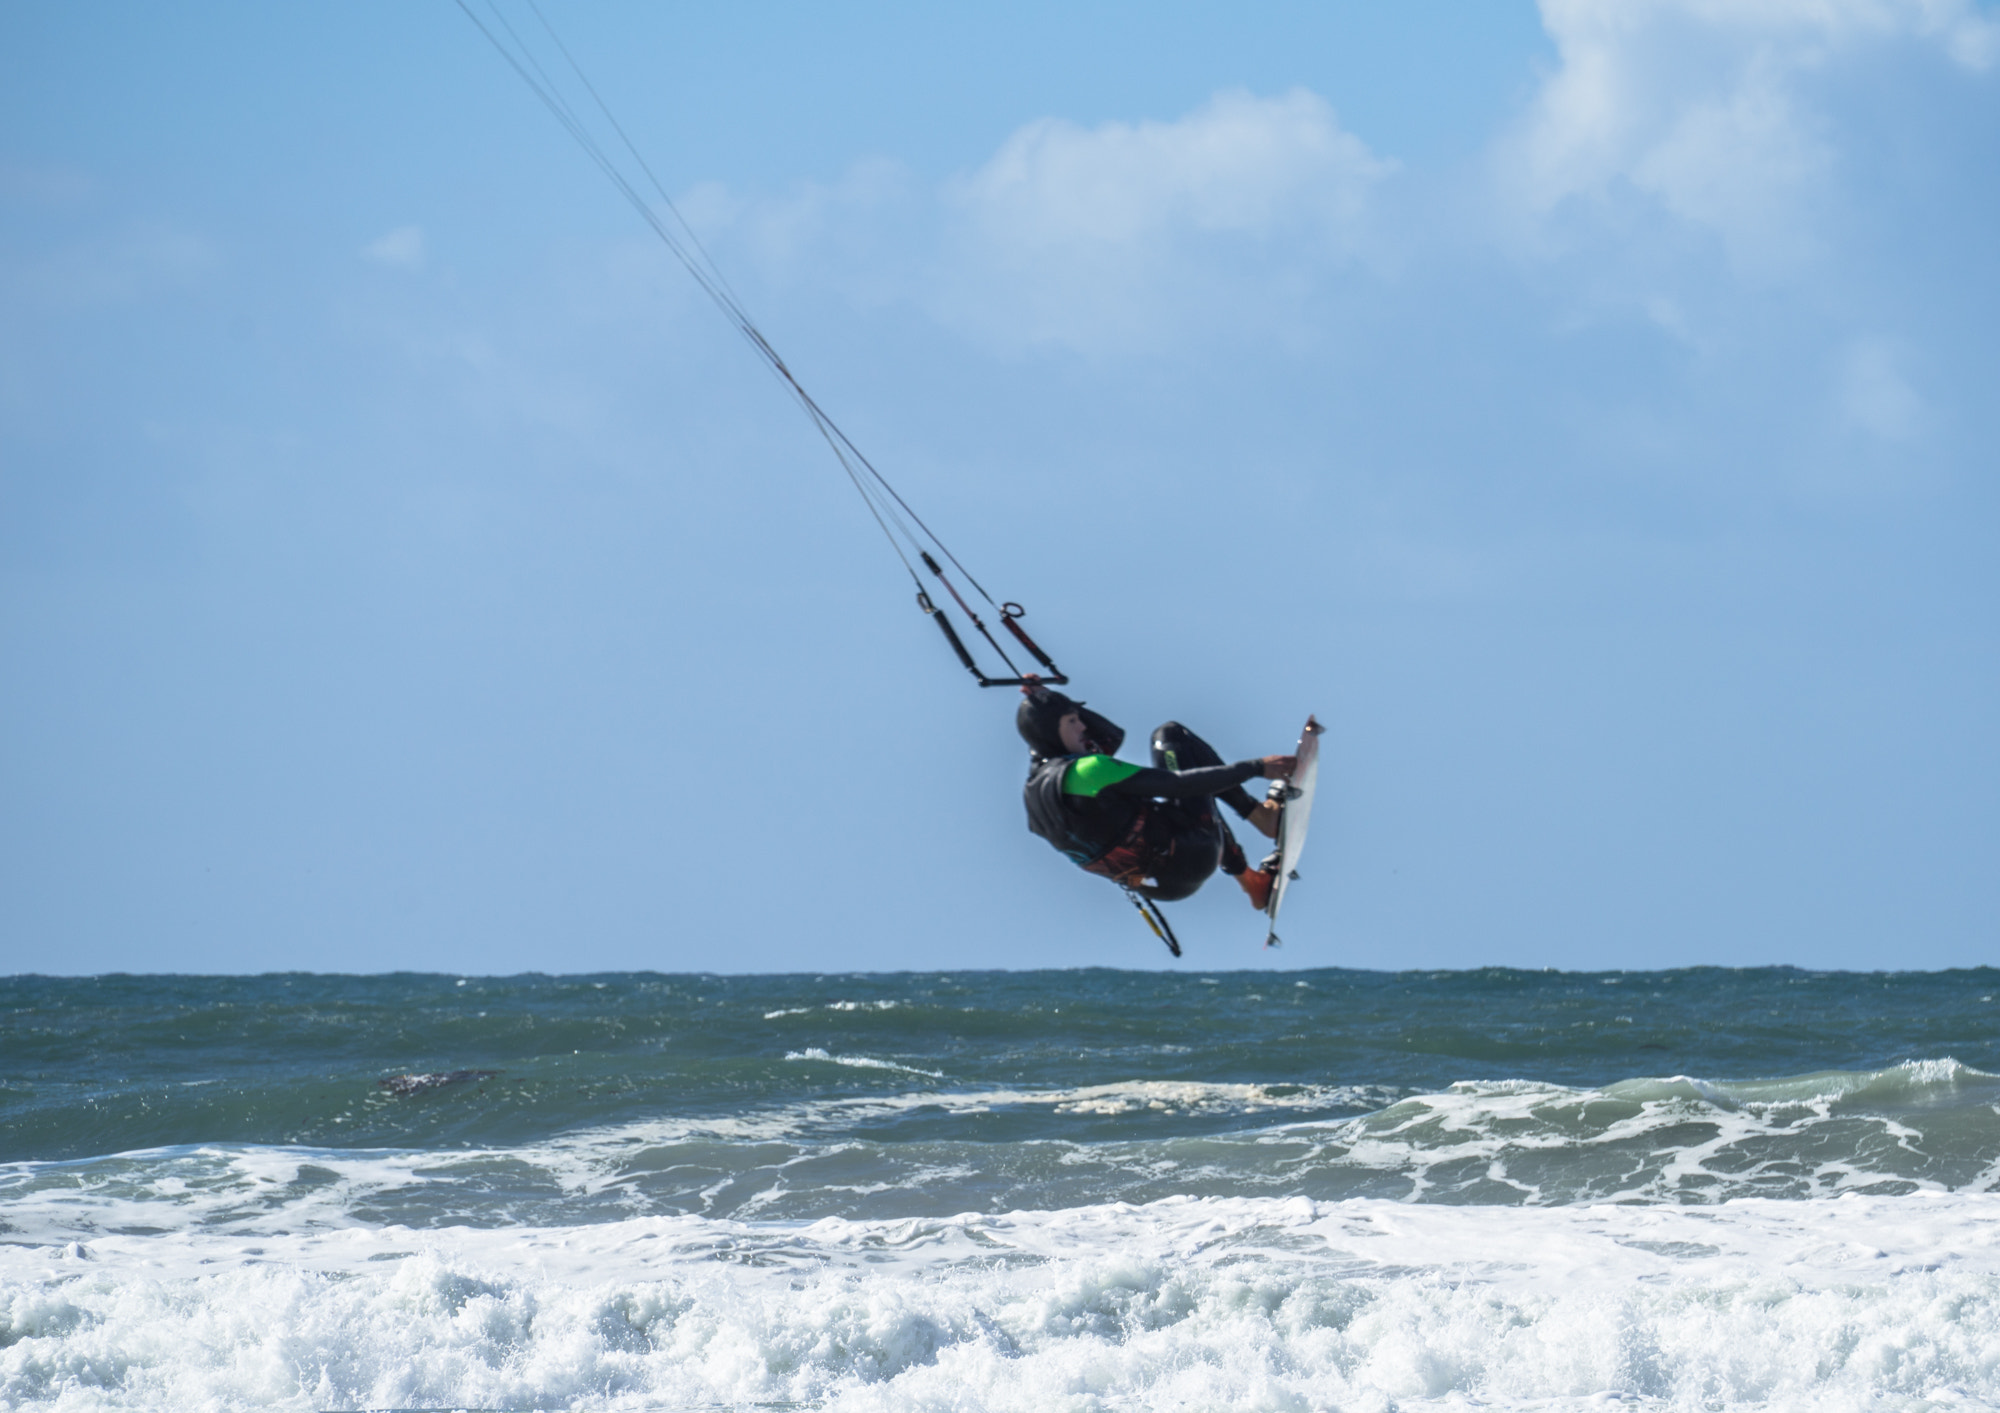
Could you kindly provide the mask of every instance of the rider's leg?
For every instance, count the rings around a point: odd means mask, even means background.
[[[1156,767],[1175,770],[1220,765],[1225,763],[1213,747],[1191,730],[1178,722],[1169,721],[1156,729],[1151,738],[1152,763]],[[1240,816],[1247,819],[1257,804],[1243,787],[1237,786],[1217,796]]]
[[[1215,808],[1209,801],[1165,801],[1156,803],[1153,822],[1162,832],[1151,839],[1147,867],[1152,883],[1132,886],[1159,902],[1173,902],[1189,897],[1218,869],[1232,876],[1258,910],[1267,905],[1275,878],[1268,869],[1252,867]]]
[[[1262,911],[1267,905],[1275,878],[1274,874],[1263,868],[1250,868],[1247,858],[1218,811],[1214,816],[1223,838],[1223,848],[1219,866],[1222,872],[1233,877],[1255,907]]]
[[[1209,799],[1156,800],[1149,808],[1145,837],[1146,868],[1154,883],[1142,890],[1158,901],[1177,901],[1192,895],[1215,872],[1222,858],[1224,838],[1220,816]]]
[[[1156,884],[1143,890],[1158,901],[1175,901],[1192,895],[1217,868],[1237,879],[1257,907],[1269,894],[1270,877],[1249,867],[1247,859],[1212,802],[1205,800],[1157,801],[1152,808],[1154,824],[1164,836],[1155,846],[1152,873]],[[1223,764],[1221,757],[1205,740],[1178,722],[1167,722],[1154,731],[1151,742],[1152,764],[1163,769],[1190,769]],[[1239,786],[1218,796],[1246,818],[1256,805],[1248,793]]]

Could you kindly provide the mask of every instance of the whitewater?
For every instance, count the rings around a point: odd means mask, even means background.
[[[1870,975],[1696,968],[1656,973],[1047,973],[757,977],[17,977],[0,980],[0,1407],[12,1409],[810,1409],[1991,1408],[2000,1395],[2000,970]]]

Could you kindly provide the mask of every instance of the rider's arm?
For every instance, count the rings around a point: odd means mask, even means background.
[[[1064,794],[1092,797],[1102,794],[1149,798],[1212,797],[1262,774],[1263,762],[1253,759],[1232,764],[1175,771],[1134,765],[1103,755],[1081,756],[1071,764],[1064,778]]]

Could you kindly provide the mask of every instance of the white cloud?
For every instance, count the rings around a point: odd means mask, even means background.
[[[1042,119],[1016,131],[986,165],[957,186],[957,201],[996,234],[1038,248],[1131,247],[1180,227],[1254,233],[1300,217],[1336,232],[1358,213],[1370,184],[1386,170],[1358,139],[1342,130],[1326,101],[1307,91],[1295,90],[1279,98],[1261,99],[1240,91],[1220,93],[1200,109],[1175,122],[1109,123],[1090,131],[1059,119]]]
[[[1524,125],[1502,146],[1501,171],[1510,197],[1531,216],[1544,216],[1565,203],[1638,196],[1679,221],[1719,236],[1740,267],[1771,269],[1794,263],[1814,248],[1816,205],[1838,160],[1824,117],[1803,92],[1802,77],[1863,48],[1898,40],[1934,46],[1965,69],[1984,69],[2000,54],[2000,28],[1968,0],[1541,0],[1542,19],[1559,52],[1559,64],[1540,92]]]
[[[803,279],[819,289],[838,288],[865,304],[894,298],[896,285],[906,292],[909,272],[905,251],[911,226],[919,225],[928,196],[903,165],[880,157],[859,161],[836,183],[805,182],[783,198],[746,200],[718,183],[703,183],[675,201],[676,208],[704,243],[727,235],[766,278],[781,283]]]
[[[1052,344],[1093,351],[1151,346],[1220,320],[1262,328],[1291,317],[1298,296],[1336,267],[1370,251],[1374,190],[1394,168],[1341,126],[1330,105],[1308,91],[1267,98],[1227,91],[1175,121],[1110,122],[1091,129],[1050,117],[1017,129],[980,167],[928,190],[901,165],[880,159],[859,163],[836,184],[805,184],[781,199],[744,198],[713,184],[690,190],[675,204],[706,242],[779,284],[802,280],[870,307],[907,301],[962,332],[1005,346]]]
[[[954,231],[941,300],[947,317],[1010,340],[1066,343],[1080,347],[1122,346],[1155,337],[1228,289],[1240,291],[1240,279],[1285,283],[1361,250],[1371,190],[1392,168],[1341,126],[1329,104],[1312,93],[1296,90],[1273,99],[1227,91],[1175,122],[1108,123],[1090,130],[1059,119],[1042,119],[1015,132],[983,167],[951,184],[944,196]]]
[[[380,264],[405,268],[416,268],[422,264],[425,253],[424,236],[421,227],[412,225],[394,229],[366,245],[361,252],[365,258]]]

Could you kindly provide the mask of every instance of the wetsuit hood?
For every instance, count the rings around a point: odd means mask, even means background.
[[[1099,714],[1087,709],[1084,704],[1048,687],[1037,686],[1027,690],[1017,712],[1016,729],[1038,762],[1071,754],[1061,741],[1060,722],[1068,712],[1076,712],[1084,722],[1090,751],[1114,755],[1126,735],[1122,729]]]

